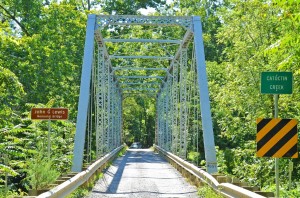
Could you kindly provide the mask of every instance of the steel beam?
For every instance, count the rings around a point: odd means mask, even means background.
[[[140,90],[151,91],[158,91],[158,88],[152,88],[142,87],[138,87],[136,88],[122,88],[123,91]]]
[[[145,68],[131,67],[113,67],[114,72],[116,70],[142,70],[157,71],[168,71],[168,69],[166,68]]]
[[[143,95],[149,97],[155,97],[156,95],[156,93],[150,94],[152,93],[125,93],[124,95],[123,93],[124,99],[129,98],[133,98],[137,96],[135,95]]]
[[[122,85],[161,85],[161,83],[157,82],[121,82],[119,83],[122,87]]]
[[[205,61],[204,48],[202,36],[202,29],[200,17],[193,17],[193,23],[194,37],[195,49],[196,61],[197,73],[200,95],[200,102],[202,122],[203,134],[204,146],[206,162],[207,170],[210,174],[211,173],[217,172],[217,163],[215,146],[213,129],[212,125],[212,121],[210,107],[209,94],[207,77]]]
[[[159,93],[157,95],[157,119],[156,136],[158,145],[168,150],[172,150],[176,155],[180,150],[179,154],[182,158],[186,157],[187,146],[188,120],[188,110],[187,105],[188,101],[187,84],[188,77],[187,68],[187,47],[194,35],[195,51],[198,81],[200,94],[200,103],[202,119],[204,146],[208,172],[217,172],[216,154],[214,146],[214,141],[206,72],[204,54],[201,23],[199,17],[178,17],[118,16],[100,16],[90,15],[87,23],[86,38],[80,92],[75,140],[73,165],[72,170],[76,172],[80,171],[82,166],[84,145],[85,141],[85,133],[88,115],[96,117],[95,121],[96,135],[96,154],[98,156],[107,152],[121,143],[122,125],[122,95],[134,96],[136,94],[147,94],[156,93],[158,88],[148,86],[161,84]],[[103,27],[108,25],[126,25],[181,26],[187,30],[182,40],[152,39],[142,39],[137,38],[129,39],[103,39],[101,32],[95,30],[97,26]],[[119,43],[157,43],[167,51],[164,44],[172,44],[179,48],[174,56],[168,54],[164,56],[146,56],[147,54],[139,56],[135,54],[121,55],[117,54],[109,55],[104,42]],[[117,66],[112,68],[111,59],[125,59],[121,61],[127,63],[127,59],[151,59],[157,64],[163,65],[167,61],[171,61],[170,68],[152,68],[132,67],[128,64],[121,64],[126,67]],[[165,71],[167,76],[140,76],[134,75],[130,76],[115,76],[113,72],[118,70]],[[98,47],[98,60],[93,60],[94,44],[94,38]],[[92,64],[96,65],[95,72],[98,76],[91,82]],[[150,82],[137,82],[142,80],[136,80],[132,82],[122,79],[155,79]],[[89,102],[94,104],[90,104],[96,106],[94,115],[92,110],[89,111]],[[91,86],[90,82],[95,83],[95,93],[91,93]],[[157,79],[163,80],[163,84],[159,83]],[[131,87],[130,85],[140,85]],[[95,100],[90,99],[95,96]]]
[[[175,57],[163,56],[133,56],[135,55],[130,56],[116,55],[110,55],[110,57],[109,55],[110,59],[151,59],[166,60],[171,60]]]
[[[129,90],[125,92],[122,93],[125,94],[136,94],[145,93],[145,94],[150,92],[151,93],[155,94],[156,92],[157,94],[157,90],[139,90],[141,91],[136,90],[138,92],[131,92],[135,90],[130,91]],[[141,92],[143,91],[148,91],[146,92]]]
[[[171,93],[172,95],[172,119],[172,147],[171,149],[174,154],[177,154],[178,150],[178,110],[178,101],[179,103],[178,96],[179,91],[178,80],[178,63],[175,63],[172,71],[173,72]]]
[[[96,15],[89,15],[87,23],[85,43],[84,51],[84,55],[82,69],[80,91],[78,109],[76,128],[74,147],[74,152],[73,150],[74,155],[73,159],[72,170],[74,172],[80,172],[82,169],[83,159],[86,131],[86,126],[87,122],[89,101],[90,91],[90,86],[92,69],[94,53],[94,33],[96,26]]]
[[[96,113],[95,111],[96,117],[96,157],[98,158],[103,154],[104,138],[104,132],[105,128],[104,121],[104,113],[105,115],[104,106],[104,94],[106,94],[102,91],[104,88],[105,84],[104,80],[105,64],[104,47],[99,46],[97,56],[98,54],[97,65],[97,81],[95,82],[96,86],[96,103],[95,108],[96,106]]]
[[[174,57],[174,58],[171,63],[169,68],[168,69],[168,73],[172,73],[173,68],[174,64],[175,64],[180,62],[181,51],[186,48],[192,39],[193,37],[193,32],[191,30],[187,30],[187,31],[184,36],[183,40]],[[167,81],[168,76],[165,77],[167,78],[163,81]]]
[[[180,26],[187,29],[190,29],[192,24],[191,23],[191,17],[177,16],[142,16],[134,15],[136,16],[130,15],[98,15],[97,17],[97,21],[99,25],[100,26],[117,25],[126,26],[131,25],[162,26]]]
[[[132,42],[150,43],[166,43],[177,44],[181,44],[182,41],[180,40],[168,40],[152,39],[104,39],[105,42],[119,43]]]
[[[172,141],[172,93],[171,88],[172,90],[172,78],[169,78],[167,82],[167,86],[166,90],[168,99],[167,104],[167,150],[170,151],[171,151]]]
[[[187,49],[183,49],[181,52],[180,63],[180,99],[179,97],[180,101],[179,122],[180,127],[179,136],[179,141],[180,146],[179,151],[179,156],[184,159],[186,159],[187,151],[187,132],[188,134],[187,125],[188,108],[187,105]]]
[[[154,79],[152,78],[157,79],[162,79],[165,77],[161,76],[117,76],[117,78],[121,79],[119,78],[132,79],[140,79],[138,78],[147,79]]]

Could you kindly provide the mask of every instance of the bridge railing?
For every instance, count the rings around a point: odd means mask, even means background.
[[[197,186],[201,186],[203,183],[208,185],[210,187],[216,192],[220,194],[225,197],[232,198],[237,198],[235,197],[244,198],[262,198],[266,197],[256,193],[239,186],[227,182],[228,178],[229,177],[223,176],[225,178],[225,182],[223,183],[219,183],[219,181],[212,175],[208,173],[202,169],[188,162],[169,152],[156,145],[154,145],[154,149],[166,158],[168,162],[174,166],[175,168],[181,172],[183,176],[187,178],[193,183]]]
[[[231,183],[225,182],[220,182],[212,175],[208,173],[202,169],[190,163],[167,151],[161,148],[156,145],[154,145],[155,150],[165,157],[169,162],[187,178],[196,185],[199,186],[204,183],[211,187],[215,191],[225,197],[232,198],[238,197],[245,198],[262,198],[266,197]],[[85,170],[76,174],[76,175],[69,179],[52,189],[38,196],[38,198],[59,198],[64,197],[72,193],[76,189],[93,178],[93,176],[101,170],[110,161],[115,158],[115,157],[124,146],[124,144],[111,152],[107,154],[93,163]]]
[[[71,178],[50,190],[38,196],[38,198],[61,198],[66,196],[73,192],[76,189],[93,178],[94,175],[104,168],[105,165],[110,161],[115,158],[117,154],[121,151],[124,146],[125,145],[122,145],[99,159],[93,163],[85,170],[81,172],[80,172]]]

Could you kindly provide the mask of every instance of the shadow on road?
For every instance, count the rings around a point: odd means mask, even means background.
[[[189,186],[177,171],[163,158],[149,149],[128,149],[125,155],[116,159],[111,167],[106,170],[102,183],[102,188],[94,188],[90,197],[197,197],[197,189]]]

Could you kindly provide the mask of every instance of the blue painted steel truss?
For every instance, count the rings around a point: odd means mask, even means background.
[[[131,97],[137,94],[148,94],[153,92],[156,96],[157,102],[156,142],[159,146],[181,157],[186,160],[189,145],[196,141],[191,139],[197,137],[197,143],[200,131],[198,128],[202,127],[204,147],[207,169],[209,173],[217,172],[216,154],[214,141],[206,70],[200,17],[124,16],[113,15],[115,16],[89,15],[87,25],[86,36],[79,101],[72,171],[81,171],[85,154],[87,162],[92,159],[92,150],[96,147],[95,154],[97,159],[118,146],[122,143],[122,100],[126,97]],[[116,27],[149,26],[161,29],[153,29],[153,38],[114,38],[108,37],[103,39],[103,35],[109,35]],[[126,54],[122,50],[122,46],[113,51],[109,46],[119,44],[124,45],[133,43],[142,47],[146,47],[152,53],[146,54],[139,54],[141,50],[137,49]],[[184,34],[179,38],[165,38],[161,31],[165,27],[179,27]],[[145,61],[139,63],[137,60]],[[147,64],[151,61],[152,65]],[[102,34],[105,31],[109,33]]]

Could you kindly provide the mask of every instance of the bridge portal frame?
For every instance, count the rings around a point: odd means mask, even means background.
[[[203,40],[202,37],[202,27],[200,17],[196,16],[192,17],[181,17],[177,16],[172,17],[166,16],[126,16],[112,15],[108,16],[100,15],[89,15],[87,23],[82,72],[78,110],[74,148],[74,154],[72,171],[77,172],[82,170],[87,122],[90,93],[92,71],[94,52],[95,39],[99,42],[104,42],[104,39],[100,38],[96,39],[100,36],[97,28],[109,25],[141,25],[174,26],[180,26],[186,29],[187,31],[175,56],[176,57],[172,57],[172,62],[169,69],[169,74],[174,64],[178,64],[178,59],[182,54],[191,38],[194,37],[197,76],[200,95],[200,104],[205,157],[206,159],[207,172],[212,173],[217,172],[217,165],[216,154],[210,107],[209,95],[205,61]],[[173,117],[171,122],[176,124],[176,118]],[[180,98],[168,98],[168,100],[177,100]],[[185,128],[185,123],[181,123],[181,128]],[[170,138],[168,134],[168,138],[173,140],[177,138],[175,137]],[[180,143],[181,147],[186,147],[186,145]],[[109,56],[106,51],[104,56],[108,56],[109,61]],[[128,58],[139,58],[137,57],[125,57]],[[113,56],[112,58],[121,58],[119,57]],[[141,57],[145,59],[150,57]],[[179,137],[184,139],[185,137]]]

